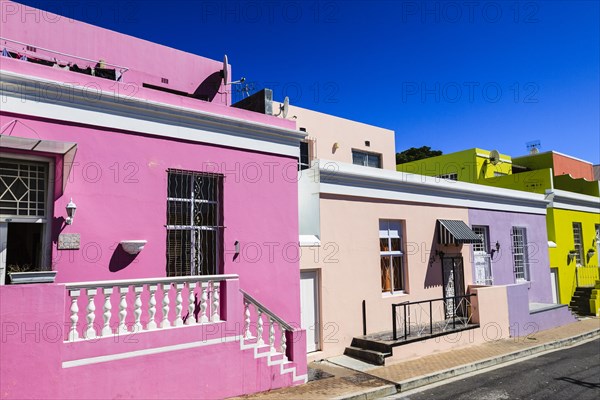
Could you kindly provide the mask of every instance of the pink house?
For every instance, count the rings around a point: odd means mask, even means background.
[[[224,83],[222,63],[44,12],[9,2],[2,1],[0,148],[0,353],[0,392],[3,398],[222,398],[301,383],[306,380],[306,340],[300,322],[298,238],[298,193],[296,175],[300,141],[305,138],[292,121],[230,107],[230,87]]]

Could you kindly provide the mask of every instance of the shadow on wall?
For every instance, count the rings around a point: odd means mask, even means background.
[[[437,245],[437,229],[432,239],[431,246],[428,248],[432,248],[429,261],[427,265],[427,269],[425,278],[424,283],[424,288],[441,287],[443,283],[442,278],[442,268],[441,257],[435,253],[439,251],[444,251]]]
[[[210,75],[202,82],[191,96],[191,97],[211,102],[217,94],[221,84],[222,78],[223,80],[220,70]]]
[[[117,272],[125,268],[131,264],[136,258],[137,254],[133,255],[126,253],[121,245],[117,245],[117,246],[111,257],[109,264],[109,272]]]

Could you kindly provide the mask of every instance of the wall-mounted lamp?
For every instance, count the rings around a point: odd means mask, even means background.
[[[77,207],[75,203],[73,203],[72,198],[71,198],[69,203],[66,206],[67,217],[65,221],[67,225],[71,225],[73,223],[74,217]]]
[[[570,264],[575,258],[577,254],[577,251],[575,250],[570,250],[567,257],[568,259],[568,264]]]
[[[497,241],[495,245],[495,249],[492,249],[491,252],[491,257],[489,258],[493,258],[493,257],[496,252],[499,252],[501,247],[499,242]]]
[[[336,142],[333,144],[332,151],[333,152],[334,152],[338,150],[340,146],[338,142]]]

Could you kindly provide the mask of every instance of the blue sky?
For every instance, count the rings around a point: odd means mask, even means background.
[[[243,76],[257,88],[271,87],[277,100],[289,95],[291,104],[395,130],[397,150],[427,145],[446,153],[473,147],[493,149],[515,156],[526,153],[526,142],[540,140],[543,151],[555,150],[600,164],[600,1],[327,1],[157,1],[153,0],[55,1],[23,0],[25,4],[218,60],[227,54],[232,65],[234,79]]]

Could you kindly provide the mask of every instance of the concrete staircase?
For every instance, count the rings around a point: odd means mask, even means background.
[[[579,316],[585,316],[594,315],[590,307],[590,301],[594,287],[577,287],[572,297],[569,307],[573,313]]]
[[[240,341],[240,346],[242,351],[247,351],[252,352],[255,360],[259,360],[264,359],[268,367],[275,367],[275,371],[279,373],[282,376],[290,374],[292,384],[301,384],[307,382],[307,375],[297,375],[296,363],[288,360],[284,354],[275,350],[268,344],[260,343],[256,337],[243,338],[243,336]]]

